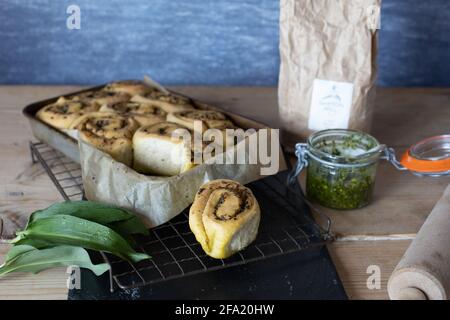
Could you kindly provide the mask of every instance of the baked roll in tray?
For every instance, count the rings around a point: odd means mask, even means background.
[[[131,96],[141,94],[145,94],[146,91],[153,89],[141,81],[133,80],[125,80],[123,81],[119,81],[108,84],[103,88],[104,91],[108,91],[125,93],[131,95]]]
[[[167,117],[167,121],[177,123],[186,127],[194,131],[194,121],[201,121],[202,125],[202,131],[206,131],[208,129],[216,129],[223,130],[229,128],[236,128],[233,122],[226,117],[223,113],[217,111],[199,110],[187,110],[173,113],[169,113]]]
[[[168,122],[161,122],[156,124],[139,128],[133,136],[134,168],[137,172],[153,175],[172,176],[182,173],[194,167],[193,158],[193,152],[192,143],[186,139],[181,138],[183,134],[190,134],[188,129],[177,124]]]
[[[127,93],[121,92],[110,91],[102,89],[102,90],[89,91],[83,92],[73,97],[75,99],[88,103],[94,103],[100,106],[107,104],[122,102],[130,100],[131,96]]]
[[[156,123],[165,121],[167,114],[163,109],[157,106],[149,104],[133,102],[129,101],[121,102],[107,104],[103,105],[100,109],[101,112],[113,112],[121,114],[126,116],[131,117],[137,121],[140,126],[144,126],[151,125]]]
[[[221,259],[226,258],[243,249],[253,242],[257,236],[260,219],[260,209],[257,201],[250,189],[233,180],[219,179],[207,183],[200,188],[196,195],[189,212],[189,225],[197,240],[201,245],[206,254],[214,258]]]
[[[77,99],[60,97],[56,102],[46,106],[42,108],[37,112],[36,117],[46,123],[58,129],[68,129],[74,121],[85,114],[99,110],[99,105],[92,103],[81,101]]]
[[[183,96],[172,93],[166,93],[161,91],[156,88],[152,88],[148,87],[150,88],[145,92],[134,96],[130,99],[135,102],[148,103],[159,106],[163,109],[168,113],[179,112],[179,111],[190,110],[194,109],[191,99]]]
[[[139,126],[134,119],[116,113],[106,112],[93,112],[85,115],[76,120],[71,126],[71,129],[75,129],[79,131],[79,136],[82,140],[87,142],[106,153],[110,154],[112,158],[131,167],[133,155],[132,146],[132,139],[133,135]]]

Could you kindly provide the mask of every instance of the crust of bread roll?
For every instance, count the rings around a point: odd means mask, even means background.
[[[186,133],[189,133],[188,129],[176,124],[167,122],[161,122],[149,126],[145,126],[136,131],[133,137],[133,147],[134,159],[133,168],[138,172],[152,175],[173,176],[187,171],[195,166],[192,160],[191,146],[180,138],[172,137],[173,132],[178,129],[184,129]]]
[[[128,101],[124,102],[120,102],[109,104],[102,105],[99,111],[104,112],[113,112],[121,114],[126,116],[131,117],[137,121],[140,126],[148,126],[157,123],[165,121],[167,114],[163,109],[154,105]]]
[[[217,259],[224,259],[243,249],[256,239],[260,220],[260,209],[257,201],[250,189],[233,180],[219,179],[207,183],[200,188],[195,197],[189,213],[189,225],[197,240],[201,245],[206,254]]]
[[[68,99],[61,97],[55,102],[42,108],[37,112],[36,117],[46,123],[56,128],[61,129],[68,129],[73,122],[85,114],[92,112],[98,111],[99,107],[98,105],[76,100]]]
[[[113,159],[131,167],[133,155],[132,146],[132,136],[139,126],[134,119],[123,116],[116,113],[104,112],[93,112],[85,115],[76,120],[71,126],[71,129],[75,129],[79,131],[79,135],[82,140],[91,144],[100,150],[107,153],[112,156]]]
[[[105,86],[104,89],[106,91],[120,92],[128,94],[132,96],[134,95],[145,94],[148,90],[152,89],[143,83],[144,82],[133,80],[127,80],[125,81],[119,81],[111,83]]]
[[[170,113],[194,109],[191,99],[179,95],[173,94],[167,94],[160,91],[154,88],[150,88],[149,90],[142,94],[135,95],[130,99],[133,101],[143,103],[149,103],[158,106],[162,108],[168,113]]]

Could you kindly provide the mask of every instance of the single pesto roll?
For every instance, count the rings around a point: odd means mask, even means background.
[[[174,136],[174,131],[179,129],[180,134],[184,133],[191,134],[188,129],[177,124],[168,122],[161,122],[156,124],[139,128],[133,137],[134,169],[139,172],[152,175],[173,176],[184,172],[194,167],[192,143],[190,141],[184,140],[179,136]]]
[[[161,108],[152,104],[132,102],[130,101],[125,101],[123,102],[119,102],[108,104],[104,104],[100,109],[101,112],[111,112],[118,113],[125,116],[130,117],[137,121],[140,126],[146,126],[165,121],[167,113]]]
[[[121,162],[128,166],[132,166],[132,159],[133,155],[132,148],[132,136],[139,126],[134,119],[120,115],[116,113],[102,112],[96,112],[87,114],[79,118],[71,125],[71,129],[75,129],[79,131],[79,136],[82,140],[91,144],[100,150],[109,154],[117,161]]]
[[[45,106],[37,112],[36,117],[46,123],[58,129],[68,129],[73,122],[80,117],[88,113],[97,111],[100,107],[98,105],[82,101],[63,98],[65,97],[60,97],[56,102],[49,105]]]
[[[217,259],[224,259],[243,249],[253,242],[257,236],[260,219],[260,209],[257,201],[250,189],[233,180],[219,179],[207,183],[202,186],[197,193],[189,213],[189,225],[197,240],[201,245],[206,254]]]

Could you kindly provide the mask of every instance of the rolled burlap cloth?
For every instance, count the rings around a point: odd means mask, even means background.
[[[422,227],[392,274],[388,283],[388,292],[391,299],[396,300],[423,300],[425,299],[436,300],[450,299],[450,184],[446,189],[443,196],[435,206]]]

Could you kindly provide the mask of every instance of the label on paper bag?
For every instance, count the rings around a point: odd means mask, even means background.
[[[344,129],[348,128],[353,95],[353,83],[332,81],[315,79],[313,83],[312,97],[308,123],[308,128],[311,130],[320,130],[337,128]]]

